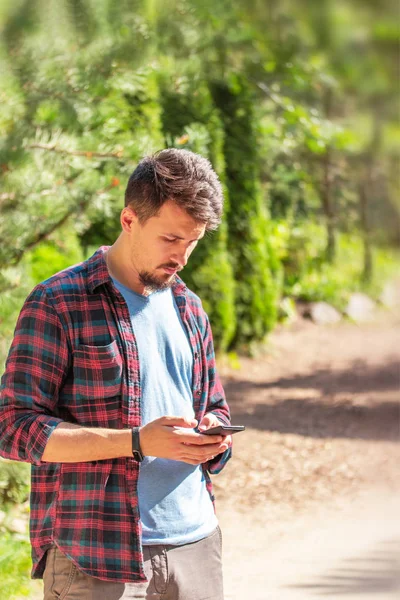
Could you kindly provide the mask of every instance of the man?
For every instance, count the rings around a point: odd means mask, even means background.
[[[172,600],[223,600],[221,565],[221,536],[214,510],[210,474],[219,472],[230,457],[231,437],[198,433],[221,423],[229,424],[229,411],[216,369],[211,328],[199,298],[184,285],[177,272],[184,268],[193,250],[206,231],[218,228],[223,208],[222,188],[208,160],[185,150],[167,149],[141,161],[129,180],[120,219],[122,231],[113,246],[100,248],[89,260],[57,274],[34,288],[21,311],[2,380],[0,408],[0,450],[3,457],[32,463],[31,534],[34,578],[44,578],[44,600],[56,598],[110,600],[137,598]]]

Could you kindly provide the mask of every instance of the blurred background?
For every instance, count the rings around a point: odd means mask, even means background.
[[[255,355],[259,346],[280,322],[293,318],[298,303],[327,302],[343,314],[353,293],[364,292],[374,301],[381,299],[386,284],[400,271],[399,163],[400,149],[399,94],[399,9],[397,0],[118,0],[1,0],[0,5],[0,241],[0,365],[4,364],[20,307],[32,287],[52,274],[91,255],[99,245],[113,243],[120,231],[119,218],[127,179],[142,156],[165,147],[187,148],[209,158],[225,187],[226,207],[222,226],[198,246],[182,277],[201,297],[213,327],[215,343],[220,356]],[[0,462],[1,539],[0,546],[0,596],[6,599],[28,594],[29,547],[24,527],[7,526],[7,514],[27,498],[29,466]],[[11,573],[8,557],[12,556],[16,571]]]

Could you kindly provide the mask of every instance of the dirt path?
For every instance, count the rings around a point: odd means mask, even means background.
[[[400,498],[400,317],[393,312],[379,314],[375,322],[360,326],[344,323],[334,327],[318,327],[302,319],[287,329],[281,329],[272,336],[269,353],[255,360],[241,359],[241,369],[220,368],[232,410],[234,423],[247,425],[247,431],[235,437],[234,458],[224,472],[214,479],[217,499],[217,511],[223,527],[226,589],[226,600],[312,600],[324,597],[383,600],[400,597],[399,566],[397,560],[400,554],[400,519],[398,509]]]
[[[400,494],[389,493],[385,490],[374,490],[373,494],[361,494],[345,506],[332,500],[330,504],[302,514],[301,518],[286,522],[285,527],[266,526],[262,521],[263,515],[268,522],[268,515],[261,510],[256,516],[252,513],[245,515],[230,511],[222,514],[220,519],[224,537],[225,600],[316,600],[328,597],[338,600],[397,600],[400,596],[400,525],[399,510]]]

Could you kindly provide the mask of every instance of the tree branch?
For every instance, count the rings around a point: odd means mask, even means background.
[[[286,107],[278,95],[274,94],[270,89],[268,85],[263,82],[260,82],[253,79],[251,79],[261,91],[270,98],[278,107],[282,109],[286,109]]]
[[[8,266],[16,266],[22,259],[25,252],[28,251],[49,237],[55,230],[64,225],[68,218],[78,211],[81,212],[87,207],[92,199],[92,195],[72,208],[57,221],[48,227],[48,228],[37,233],[25,244],[23,248],[14,251],[14,257],[9,261]],[[96,192],[96,194],[101,194],[115,187],[113,183],[103,189]]]
[[[60,219],[56,222],[52,224],[49,228],[36,234],[24,247],[14,252],[14,258],[10,262],[10,266],[15,266],[21,261],[23,257],[25,252],[28,251],[44,240],[49,236],[57,229],[63,225],[68,219],[73,214],[79,209],[84,208],[84,206],[87,202],[82,206],[82,202],[79,207],[75,207],[69,211]]]
[[[37,143],[33,143],[26,146],[26,148],[31,149],[40,149],[48,151],[52,151],[57,153],[70,155],[77,156],[83,156],[87,158],[97,157],[104,158],[108,158],[121,159],[123,156],[122,150],[117,152],[112,153],[105,153],[89,151],[77,151],[79,150],[72,151],[60,148],[55,145],[50,145]]]

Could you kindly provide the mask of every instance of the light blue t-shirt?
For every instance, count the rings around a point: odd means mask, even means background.
[[[137,293],[113,279],[114,284],[126,301],[131,317],[133,329],[138,346],[142,395],[141,400],[142,425],[162,416],[181,416],[194,419],[192,389],[193,356],[187,332],[181,318],[171,289],[154,292],[147,297]],[[146,456],[141,464],[138,485],[138,497],[142,528],[142,544],[184,544],[196,541],[210,534],[217,527],[217,521],[201,467],[177,461]]]

